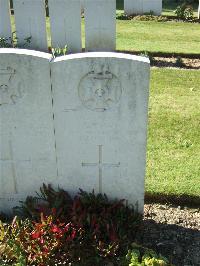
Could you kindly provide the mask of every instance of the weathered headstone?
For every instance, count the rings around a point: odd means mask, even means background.
[[[58,168],[58,183],[71,192],[76,192],[78,188],[88,191],[92,191],[105,193],[112,198],[126,199],[130,203],[138,206],[140,213],[143,209],[146,144],[147,110],[148,100],[149,74],[149,60],[145,58],[128,55],[112,53],[86,53],[58,58],[51,65],[51,70],[54,110],[54,116],[56,143],[56,149]]]
[[[7,38],[11,37],[12,35],[11,25],[10,12],[9,1],[7,0],[0,0],[0,37]]]
[[[85,12],[84,11],[84,0],[80,0],[81,8],[81,13]]]
[[[69,52],[82,52],[81,33],[81,7],[80,0],[74,0],[76,1],[68,0],[48,0],[50,19],[51,27],[51,31],[52,47],[56,47],[63,48],[67,45]]]
[[[23,44],[27,42],[24,40],[30,37],[31,37],[31,41],[29,45],[30,48],[37,50],[43,51],[47,51],[47,42],[46,25],[46,21],[45,4],[44,0],[13,0],[13,3],[15,16],[16,32],[19,44],[20,45],[25,45]]]
[[[34,194],[36,190],[38,191],[43,182],[48,183],[52,183],[56,182],[57,171],[55,155],[55,144],[52,105],[49,61],[51,57],[49,54],[38,52],[25,50],[11,49],[0,49],[0,211],[7,211],[18,204],[19,199],[24,199],[26,196]]]
[[[151,13],[151,12],[155,15],[161,15],[162,11],[162,0],[143,0],[143,11],[144,15],[146,13]]]
[[[116,0],[85,0],[84,3],[85,25],[85,45],[86,51],[115,51],[116,47]]]
[[[135,14],[139,14],[141,15],[147,13],[153,12],[153,14],[157,15],[161,15],[162,11],[162,0],[124,0],[124,8],[125,14],[130,15]]]

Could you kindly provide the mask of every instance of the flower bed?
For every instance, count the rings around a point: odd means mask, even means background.
[[[17,216],[13,219],[11,223],[0,223],[0,245],[1,265],[37,265],[41,266],[48,265],[92,265],[119,265],[125,266],[132,265],[168,265],[167,260],[158,255],[152,251],[133,243],[137,232],[140,228],[141,216],[132,208],[125,205],[123,200],[117,201],[109,201],[106,195],[87,193],[81,190],[78,195],[72,199],[67,192],[61,189],[55,191],[50,185],[41,187],[41,195],[38,197],[28,197],[24,203],[19,207],[15,209]]]

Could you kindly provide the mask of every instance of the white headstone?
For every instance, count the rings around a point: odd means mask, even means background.
[[[68,0],[48,0],[49,7],[50,21],[51,25],[51,29],[52,47],[57,48],[55,47],[64,48],[66,44],[69,52],[82,52],[81,33],[81,9],[80,0],[74,0],[76,1]]]
[[[11,24],[10,11],[9,1],[7,0],[0,0],[0,37],[8,38],[12,36]]]
[[[200,19],[200,0],[199,0],[198,13],[198,19]]]
[[[6,212],[14,206],[18,205],[18,201],[24,199],[29,195],[35,195],[35,191],[38,191],[43,182],[55,184],[57,175],[55,153],[55,144],[53,120],[49,60],[51,59],[50,55],[39,52],[14,49],[0,49],[0,211]]]
[[[162,0],[143,0],[143,13],[146,14],[144,13],[149,13],[153,12],[154,15],[161,15],[162,11]]]
[[[130,15],[137,14],[141,15],[147,13],[151,13],[152,11],[154,15],[161,15],[162,11],[162,0],[124,0],[124,8],[125,14]]]
[[[57,58],[51,65],[52,84],[54,104],[54,115],[58,170],[58,180],[59,184],[70,192],[75,193],[79,187],[90,192],[94,189],[96,193],[101,192],[105,193],[112,198],[125,199],[130,203],[138,206],[140,213],[143,209],[144,194],[145,159],[146,155],[146,138],[147,116],[149,81],[149,60],[142,57],[112,53],[86,53]]]
[[[116,0],[85,0],[84,4],[85,24],[85,43],[86,51],[115,51],[116,47]]]
[[[142,6],[143,0],[124,0],[124,10],[125,14],[129,15],[136,14],[142,14],[143,12],[143,4]]]
[[[80,0],[81,6],[81,13],[85,12],[84,11],[84,0]]]
[[[15,18],[16,30],[17,37],[19,41],[19,44],[22,45],[25,43],[25,39],[31,37],[31,41],[29,47],[33,49],[43,51],[47,51],[47,42],[46,25],[46,21],[45,4],[44,0],[13,0]]]

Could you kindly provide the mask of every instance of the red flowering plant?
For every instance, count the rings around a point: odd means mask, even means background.
[[[62,261],[70,263],[80,263],[80,265],[101,265],[103,259],[113,259],[127,251],[127,248],[134,239],[136,233],[140,223],[140,217],[134,209],[125,205],[123,200],[110,201],[105,195],[85,192],[80,190],[78,194],[72,199],[67,192],[61,189],[55,190],[49,185],[43,185],[37,197],[28,197],[26,201],[22,203],[21,207],[16,209],[20,215],[23,214],[23,218],[28,217],[29,219],[24,221],[21,226],[17,225],[19,228],[17,236],[13,243],[18,246],[24,255],[28,264],[34,263],[37,265],[43,265],[44,261],[59,261],[57,257],[62,258]]]
[[[9,228],[10,232],[9,237],[6,244],[12,251],[12,261],[19,263],[23,259],[23,265],[37,265],[41,266],[46,265],[52,261],[52,257],[55,261],[57,253],[59,257],[63,249],[65,256],[65,261],[74,259],[74,255],[73,248],[75,242],[79,243],[81,239],[81,230],[77,228],[71,223],[62,223],[58,220],[54,223],[52,216],[45,217],[41,213],[41,221],[39,222],[30,221],[29,218],[23,221],[21,220],[15,219],[12,224]]]
[[[70,215],[70,211],[73,201],[69,194],[65,190],[58,188],[58,190],[54,190],[51,185],[47,185],[43,184],[43,185],[40,189],[40,193],[37,193],[37,196],[33,197],[31,196],[27,197],[25,201],[24,202],[20,202],[22,206],[18,206],[14,208],[14,211],[16,215],[21,217],[33,219],[37,221],[40,221],[40,215],[42,212],[44,216],[47,216],[52,215],[54,220],[58,219],[63,221],[70,220],[69,213]]]
[[[95,195],[94,190],[91,194],[80,190],[79,194],[74,199],[71,212],[71,219],[73,223],[82,228],[87,232],[86,238],[92,245],[96,251],[99,256],[108,257],[116,256],[119,246],[121,250],[129,245],[134,238],[140,223],[141,216],[131,208],[125,205],[123,200],[110,201],[105,194],[103,195],[101,194]]]

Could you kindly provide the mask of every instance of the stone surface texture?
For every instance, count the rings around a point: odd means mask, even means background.
[[[106,52],[87,53],[63,56],[53,60],[49,54],[33,51],[13,49],[0,49],[0,211],[17,205],[17,201],[33,194],[44,183],[62,187],[72,194],[77,193],[79,188],[84,190],[105,193],[111,198],[125,199],[138,207],[140,212],[143,212],[146,145],[147,115],[149,83],[149,60],[143,57]]]
[[[0,0],[0,37],[8,38],[12,36],[11,25],[10,16],[9,1],[7,0]]]
[[[63,48],[67,45],[69,52],[81,52],[82,48],[81,39],[81,7],[80,0],[70,1],[72,0],[57,0],[59,1],[51,0],[48,1],[50,18],[51,27],[51,31],[52,47],[56,47]]]
[[[69,53],[74,53],[81,52],[82,48],[86,48],[86,51],[115,51],[116,45],[116,0],[51,0],[48,1],[49,9],[50,28],[48,30],[51,35],[47,36],[46,27],[46,19],[45,0],[13,0],[14,16],[15,17],[14,22],[12,19],[13,28],[16,32],[19,47],[37,50],[46,52],[50,46],[54,48],[64,48],[66,45]],[[4,37],[9,37],[12,35],[11,30],[11,24],[9,2],[8,0],[0,0],[0,35]],[[81,23],[81,15],[84,11],[85,23],[85,46],[82,42]],[[31,38],[29,43],[25,42],[27,38]]]
[[[119,198],[128,200],[128,202],[134,204],[137,202],[140,212],[143,208],[146,144],[147,108],[148,103],[149,77],[149,60],[145,58],[135,56],[104,52],[106,53],[87,53],[57,58],[51,66],[55,127],[58,169],[58,182],[71,192],[76,192],[79,187],[85,190],[105,193],[113,198]]]
[[[11,49],[0,49],[0,211],[6,211],[17,204],[19,200],[24,199],[28,195],[35,194],[43,182],[48,183],[53,183],[56,176],[55,145],[52,106],[49,59],[52,57],[47,54],[39,52],[25,50]]]
[[[153,12],[154,15],[161,15],[162,11],[162,0],[124,0],[124,8],[125,14],[129,15],[138,14],[142,14],[140,15],[147,13]]]
[[[31,37],[31,41],[29,47],[36,50],[47,51],[47,40],[46,27],[46,23],[45,4],[43,0],[13,0],[13,4],[14,8],[15,16],[16,32],[19,43],[21,46],[25,43],[25,39]]]
[[[85,45],[86,51],[115,51],[116,47],[116,1],[114,0],[85,0],[84,3],[85,25],[85,31],[86,41]]]

